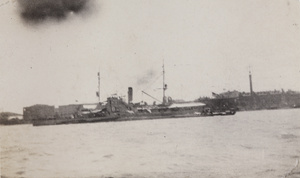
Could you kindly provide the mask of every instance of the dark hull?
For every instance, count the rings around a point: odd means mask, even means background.
[[[106,122],[127,121],[144,120],[165,119],[179,118],[198,117],[210,117],[216,115],[223,115],[221,116],[228,115],[235,115],[235,111],[234,113],[219,113],[199,114],[168,114],[162,115],[148,114],[138,115],[118,116],[102,117],[90,118],[70,119],[59,119],[39,120],[34,120],[33,122],[33,126],[40,126],[53,125],[72,124],[87,123],[102,122]]]
[[[34,120],[33,122],[33,126],[37,126],[52,125],[72,124],[85,123],[103,122],[108,122],[115,121],[120,117],[113,116],[111,117],[102,117],[88,118],[70,119],[56,119],[38,120]]]

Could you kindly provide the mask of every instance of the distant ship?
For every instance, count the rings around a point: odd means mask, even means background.
[[[173,118],[200,117],[204,116],[227,115],[233,115],[237,112],[232,108],[228,108],[216,109],[212,110],[213,107],[207,105],[201,102],[173,102],[171,97],[165,97],[165,92],[167,88],[167,84],[165,84],[165,70],[163,64],[163,93],[162,100],[161,104],[155,105],[157,104],[149,105],[145,102],[135,103],[137,104],[132,103],[133,93],[132,87],[128,87],[128,102],[126,103],[122,98],[115,95],[108,98],[106,102],[100,102],[100,75],[98,72],[98,87],[99,91],[96,93],[99,98],[99,102],[97,107],[88,109],[83,107],[78,107],[73,110],[70,108],[74,108],[74,105],[66,105],[64,110],[72,110],[72,112],[69,112],[68,116],[60,114],[64,111],[58,111],[58,114],[52,116],[48,118],[41,118],[37,117],[33,121],[33,126],[50,125],[70,124],[81,123],[103,122],[118,121],[141,120]],[[144,91],[141,91],[145,94],[156,99]]]

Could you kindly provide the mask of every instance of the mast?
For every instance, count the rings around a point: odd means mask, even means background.
[[[162,65],[163,71],[163,103],[161,104],[166,104],[165,90],[167,89],[167,85],[165,83],[165,72],[164,63],[164,59],[163,61],[163,67]]]
[[[98,102],[100,103],[100,72],[98,72],[98,90],[97,94],[98,98]]]
[[[253,95],[253,91],[252,80],[252,76],[250,66],[249,67],[249,80],[250,86],[250,90],[251,98]]]

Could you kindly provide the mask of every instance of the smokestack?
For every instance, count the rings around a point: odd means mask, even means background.
[[[250,88],[250,92],[251,96],[253,96],[253,92],[252,83],[252,78],[251,71],[249,71],[249,76]]]
[[[133,91],[132,87],[128,87],[128,104],[132,103],[133,97]]]

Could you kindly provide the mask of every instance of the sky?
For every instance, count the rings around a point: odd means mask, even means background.
[[[95,0],[85,1],[83,9],[76,10],[67,4],[54,5],[45,0],[41,6],[29,6],[21,0],[0,0],[0,50],[0,111],[6,111],[22,113],[23,107],[39,104],[44,104],[57,106],[62,105],[80,103],[94,103],[98,101],[96,94],[98,86],[97,74],[100,70],[101,80],[100,90],[101,102],[114,93],[126,99],[128,87],[133,87],[133,102],[146,101],[151,104],[153,100],[140,91],[144,91],[158,99],[162,99],[162,66],[165,65],[165,80],[168,87],[165,94],[175,99],[193,100],[203,96],[211,96],[212,92],[218,93],[235,90],[249,92],[249,68],[252,72],[253,90],[258,91],[289,89],[300,91],[300,0],[230,0],[226,1],[218,0],[125,0]],[[32,11],[45,8],[46,12],[51,12],[47,17],[42,11],[35,12],[41,19],[31,18]],[[52,13],[51,7],[60,7],[55,9],[63,13]]]

